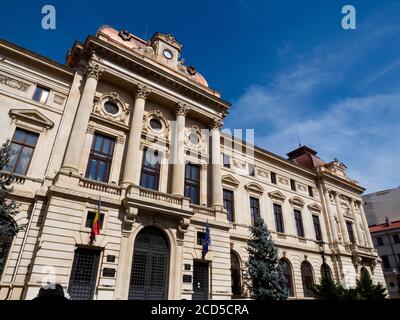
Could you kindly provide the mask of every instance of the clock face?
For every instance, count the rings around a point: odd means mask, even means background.
[[[171,51],[167,49],[164,49],[163,52],[164,57],[168,59],[172,59],[173,55]]]

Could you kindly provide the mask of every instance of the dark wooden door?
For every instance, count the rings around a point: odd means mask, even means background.
[[[208,300],[209,298],[209,262],[194,261],[193,272],[193,300]]]
[[[100,251],[91,249],[83,248],[76,248],[75,253],[74,260],[69,283],[68,290],[69,295],[71,300],[92,300],[95,292],[100,256]]]

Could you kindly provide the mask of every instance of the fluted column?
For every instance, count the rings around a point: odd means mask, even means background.
[[[221,118],[214,118],[211,123],[210,130],[211,128],[211,140],[212,144],[211,151],[211,170],[212,182],[211,191],[212,189],[211,198],[211,206],[216,207],[223,208],[223,197],[221,175],[221,161],[220,134],[220,129],[223,124]]]
[[[345,244],[349,244],[350,243],[349,236],[347,229],[346,223],[342,212],[340,203],[339,194],[337,193],[335,193],[335,199],[340,226],[342,230],[343,239]]]
[[[180,195],[184,195],[184,186],[185,164],[185,153],[184,149],[185,145],[185,123],[186,115],[189,110],[188,106],[186,104],[179,102],[176,112],[176,125],[174,144],[173,148],[174,152],[173,161],[172,187],[171,188],[172,194]]]
[[[84,139],[93,105],[97,84],[102,72],[102,70],[99,65],[92,62],[90,62],[86,73],[86,80],[72,129],[62,167],[75,173],[79,173],[79,166],[84,145],[85,139]]]
[[[350,199],[351,210],[354,217],[354,222],[358,240],[358,245],[362,245],[363,238],[362,231],[360,227],[360,220],[358,214],[355,209],[354,199]]]
[[[127,150],[124,167],[124,172],[122,185],[127,186],[131,184],[139,185],[140,181],[140,175],[142,160],[138,158],[140,151],[141,134],[143,125],[143,119],[146,99],[147,99],[149,92],[149,88],[139,83],[136,93],[135,98],[134,109],[132,115],[131,123],[130,127]]]
[[[374,248],[374,247],[371,235],[370,233],[368,224],[363,206],[361,202],[360,201],[359,206],[361,215],[361,219],[365,230],[367,239],[368,247],[370,248]]]
[[[324,189],[324,200],[328,215],[331,228],[332,238],[333,242],[338,242],[338,232],[336,227],[336,223],[330,206],[330,200],[329,191],[328,189]]]

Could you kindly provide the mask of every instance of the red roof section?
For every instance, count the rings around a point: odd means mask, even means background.
[[[396,228],[400,228],[400,220],[399,220],[397,221],[390,222],[390,224],[388,225],[385,223],[377,225],[373,225],[369,227],[370,233],[377,232],[394,229]]]
[[[306,146],[302,146],[287,154],[290,160],[299,165],[305,167],[309,169],[313,169],[320,166],[327,164],[317,156],[317,152],[314,150]]]

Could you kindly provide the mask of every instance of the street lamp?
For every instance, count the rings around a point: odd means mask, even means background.
[[[326,266],[324,246],[325,246],[325,242],[323,240],[319,240],[318,243],[320,251],[321,256],[323,261],[322,267],[324,271],[324,275],[327,280],[328,278],[328,271]]]

